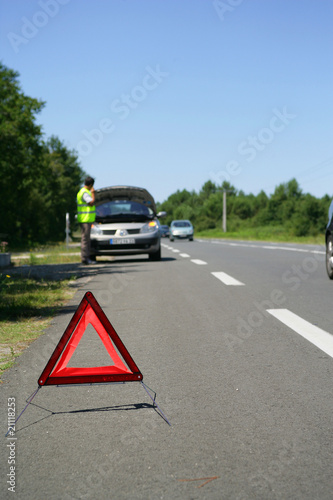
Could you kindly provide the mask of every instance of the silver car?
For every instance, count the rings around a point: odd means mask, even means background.
[[[95,260],[96,256],[109,255],[123,255],[148,254],[150,260],[161,260],[160,227],[158,217],[166,216],[166,212],[157,213],[154,198],[146,189],[129,186],[113,186],[95,190],[96,220],[91,227],[91,259]]]
[[[193,227],[190,221],[188,220],[173,220],[171,223],[169,237],[170,241],[174,241],[175,237],[177,239],[188,239],[193,242],[193,237],[194,231]]]

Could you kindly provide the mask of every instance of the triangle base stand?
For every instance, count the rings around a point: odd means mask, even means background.
[[[16,425],[18,421],[23,414],[31,403],[39,391],[43,387],[39,385],[37,389],[28,397],[26,401],[26,405],[14,422],[11,426],[9,426],[5,437],[9,436],[14,436],[16,431]],[[156,402],[156,392],[141,381],[141,384],[150,398],[153,402],[153,407],[158,409],[158,412],[165,422],[170,426],[172,426],[170,422],[167,418],[164,413]],[[120,383],[124,384],[127,382],[123,381],[124,382],[116,382],[104,383],[101,385],[111,385]],[[86,384],[80,384],[80,386],[85,385],[99,385],[97,384],[90,383]],[[68,387],[68,385],[64,385],[62,386],[60,385],[56,387]],[[76,386],[73,383],[72,386]]]

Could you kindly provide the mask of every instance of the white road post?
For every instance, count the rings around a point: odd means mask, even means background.
[[[66,213],[66,230],[65,228],[66,236],[66,244],[67,250],[69,247],[69,240],[70,226],[70,222],[69,213]]]
[[[223,207],[222,211],[223,213],[222,222],[222,226],[223,232],[226,232],[227,230],[227,212],[226,195],[226,190],[223,190]]]

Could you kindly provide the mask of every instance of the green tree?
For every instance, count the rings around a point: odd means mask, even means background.
[[[163,210],[167,212],[167,215],[165,221],[166,224],[170,224],[172,220],[179,218],[184,218],[182,217],[177,217],[175,213],[178,208],[178,215],[180,213],[179,208],[184,204],[190,204],[193,197],[195,193],[191,193],[185,189],[181,191],[178,190],[173,194],[169,196],[167,200],[160,205],[160,210]]]
[[[220,189],[227,191],[228,195],[235,196],[237,195],[237,189],[227,181],[223,181],[223,182]]]
[[[254,212],[253,202],[252,204],[250,197],[246,196],[242,195],[244,196],[237,196],[233,204],[233,214],[237,215],[241,220],[249,219],[253,216]]]
[[[327,213],[331,198],[327,195],[320,200],[308,194],[303,194],[295,178],[289,181],[278,185],[270,197],[262,190],[257,196],[250,194],[246,194],[242,191],[237,192],[236,188],[225,180],[221,186],[217,186],[210,181],[206,182],[198,193],[185,190],[172,194],[158,209],[168,211],[166,223],[170,224],[172,219],[186,218],[191,220],[197,231],[221,227],[222,215],[222,194],[225,189],[227,193],[227,209],[228,231],[236,232],[247,226],[253,227],[264,226],[281,226],[291,234],[298,236],[315,235],[324,231],[327,223]]]
[[[40,188],[48,208],[48,223],[44,230],[47,240],[59,241],[64,238],[65,218],[65,214],[69,212],[71,221],[73,224],[76,211],[76,195],[82,184],[86,175],[79,165],[77,156],[75,152],[69,150],[59,138],[53,136],[48,139],[44,145],[44,164],[48,182],[46,183],[41,178],[41,184]]]
[[[291,221],[293,233],[297,236],[315,235],[324,232],[327,221],[327,213],[321,201],[309,194],[306,194],[303,199],[299,204]]]
[[[1,217],[1,226],[0,233],[10,235],[12,241],[20,241],[28,238],[29,230],[29,220],[33,220],[35,213],[31,213],[29,200],[33,186],[42,173],[42,166],[41,157],[43,148],[41,142],[42,133],[40,126],[36,124],[36,115],[43,109],[44,103],[36,99],[31,98],[23,94],[18,83],[18,73],[6,67],[0,62],[0,170],[2,190],[0,201],[0,213],[7,215]]]
[[[200,200],[205,200],[217,192],[217,186],[213,182],[209,180],[203,185],[200,192],[199,191],[199,196]]]
[[[254,205],[254,209],[255,213],[257,213],[261,210],[265,209],[267,207],[268,203],[268,197],[264,191],[262,189],[259,194],[255,197],[253,201]]]
[[[69,151],[59,139],[54,136],[44,142],[40,124],[36,125],[36,116],[44,106],[43,102],[25,95],[22,91],[18,82],[18,73],[0,64],[0,171],[2,192],[0,199],[0,214],[6,214],[1,217],[0,235],[8,240],[10,244],[24,244],[43,243],[49,240],[64,240],[65,218],[66,211],[71,213],[73,220],[76,204],[76,195],[85,175],[78,163],[77,157],[74,151]]]

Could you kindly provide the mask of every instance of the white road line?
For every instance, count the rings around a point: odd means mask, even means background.
[[[184,253],[180,253],[180,256],[184,258],[188,258],[191,256],[188,254]]]
[[[172,252],[177,253],[179,253],[181,251],[177,249],[172,249]]]
[[[207,262],[203,261],[199,259],[191,259],[191,263],[192,262],[198,265],[207,265]]]
[[[316,346],[330,356],[333,357],[333,336],[329,333],[308,322],[287,309],[270,309],[266,311],[272,315],[287,326]]]
[[[273,246],[267,246],[263,245],[265,246],[261,246],[261,248],[271,250],[281,250],[297,252],[306,253],[313,253],[313,251],[305,249],[295,248],[291,247]]]
[[[243,283],[239,281],[227,274],[223,272],[212,272],[211,274],[224,283],[224,284],[229,285],[240,286],[244,286],[244,283]]]
[[[271,250],[279,250],[295,252],[315,254],[325,255],[325,250],[315,250],[293,247],[291,247],[272,245],[256,244],[238,243],[222,241],[213,240],[209,243],[220,245],[223,245],[235,247],[254,248],[259,248]],[[202,240],[198,239],[195,241],[202,243],[207,243],[207,240]]]

